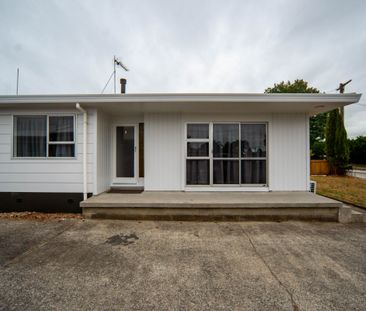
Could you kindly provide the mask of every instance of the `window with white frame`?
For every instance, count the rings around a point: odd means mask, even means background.
[[[198,124],[192,123],[187,124],[186,149],[186,185],[239,185],[243,186],[248,185],[267,185],[267,127],[266,123],[255,123],[229,122],[215,123],[211,122]]]
[[[210,185],[210,175],[209,134],[209,124],[199,123],[201,124],[187,124],[187,144],[186,148],[187,152],[186,157],[186,177],[187,185]]]
[[[14,116],[13,145],[13,156],[18,157],[43,158],[47,157],[52,158],[56,158],[75,157],[75,121],[74,116],[66,115],[59,116],[53,115],[21,115],[19,116]]]

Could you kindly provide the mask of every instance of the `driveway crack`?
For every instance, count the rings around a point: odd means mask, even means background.
[[[299,311],[300,309],[296,302],[295,301],[292,291],[289,289],[287,287],[279,278],[274,272],[269,265],[262,255],[260,254],[255,245],[248,232],[241,226],[240,227],[241,229],[243,233],[244,233],[252,247],[255,253],[260,259],[271,274],[281,287],[286,291],[290,298],[292,304],[293,310],[294,311]]]

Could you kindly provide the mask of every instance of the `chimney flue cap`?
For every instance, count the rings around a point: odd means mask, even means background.
[[[126,92],[126,88],[127,80],[123,78],[120,79],[121,89],[121,94],[125,94]]]

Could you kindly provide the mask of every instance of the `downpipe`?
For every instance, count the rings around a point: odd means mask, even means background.
[[[83,113],[83,200],[85,201],[87,198],[88,189],[87,188],[87,177],[88,179],[87,172],[87,120],[88,114],[87,116],[87,111],[81,107],[79,103],[76,103],[76,109]]]

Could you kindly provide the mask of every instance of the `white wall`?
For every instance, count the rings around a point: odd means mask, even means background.
[[[145,114],[145,190],[184,190],[185,186],[184,131],[184,123],[189,122],[221,122],[239,121],[246,122],[268,122],[268,190],[279,191],[308,191],[309,174],[308,125],[308,117],[304,114],[181,114],[154,114]],[[252,190],[254,188],[246,188]]]
[[[145,129],[145,190],[184,190],[185,171],[184,154],[184,123],[191,121],[263,121],[268,122],[269,140],[269,169],[268,173],[269,189],[274,191],[307,190],[309,177],[308,151],[308,117],[304,114],[184,114],[146,113],[144,117]],[[83,139],[82,126],[83,116],[75,110],[53,110],[47,111],[25,110],[17,110],[15,114],[73,113],[77,115],[76,158],[71,160],[35,159],[12,159],[12,115],[10,111],[0,110],[0,192],[83,192],[82,161],[82,145]],[[112,124],[131,123],[131,116],[126,115],[122,117],[108,116],[96,110],[90,110],[88,122],[88,192],[100,193],[108,189],[112,181],[111,170],[112,149],[111,132]],[[133,121],[140,122],[143,120],[134,118]],[[94,143],[98,138],[98,144]]]
[[[95,185],[95,189],[94,194],[98,194],[103,192],[109,189],[111,182],[111,152],[112,148],[111,141],[111,129],[109,117],[104,113],[98,110],[97,114],[96,131],[97,135],[96,152],[96,164]]]
[[[182,160],[183,145],[182,144],[182,123],[180,114],[148,113],[144,116],[145,130],[145,190],[182,190],[181,180]]]
[[[70,192],[83,193],[83,170],[82,161],[83,139],[82,127],[83,116],[76,110],[22,110],[10,111],[0,110],[0,192]],[[33,114],[54,114],[71,113],[76,115],[76,158],[74,159],[13,159],[12,156],[12,127],[13,113],[22,115]],[[95,162],[94,150],[96,115],[95,110],[89,110],[88,127],[88,192],[93,192],[94,188],[93,181],[94,166]]]
[[[269,152],[269,180],[270,190],[277,191],[303,191],[308,190],[309,175],[309,158],[308,141],[309,137],[308,118],[305,114],[273,114],[269,134],[270,149]]]

